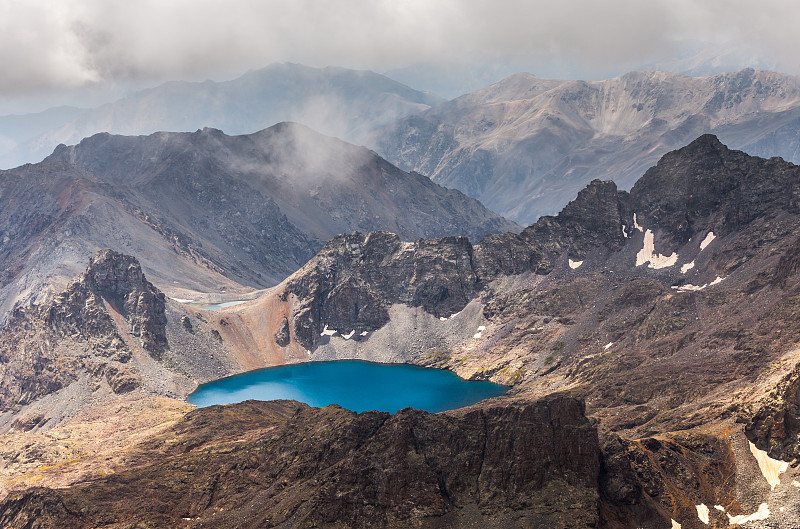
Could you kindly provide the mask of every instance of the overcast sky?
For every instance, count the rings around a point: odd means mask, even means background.
[[[101,93],[108,87],[147,86],[168,79],[225,79],[274,62],[292,61],[314,66],[332,65],[385,71],[423,62],[478,63],[504,57],[526,65],[564,63],[575,75],[590,79],[676,58],[684,49],[686,40],[736,44],[744,55],[757,57],[788,73],[800,73],[800,30],[800,2],[789,0],[429,0],[0,0],[0,109],[14,101],[27,101],[77,90]]]

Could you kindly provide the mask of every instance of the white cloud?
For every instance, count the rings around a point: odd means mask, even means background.
[[[405,66],[412,63],[514,56],[533,61],[561,60],[578,65],[590,76],[592,71],[624,70],[649,61],[668,59],[676,52],[678,39],[744,42],[791,70],[800,68],[800,34],[793,25],[800,14],[800,4],[787,0],[656,0],[645,2],[638,0],[564,0],[560,2],[520,0],[265,0],[60,0],[0,0],[0,60],[4,71],[0,79],[0,94],[9,95],[45,88],[63,89],[95,82],[121,82],[175,78],[198,79],[233,75],[274,62],[291,61],[317,66],[332,65],[383,70]]]

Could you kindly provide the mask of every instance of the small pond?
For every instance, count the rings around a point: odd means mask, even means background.
[[[465,381],[449,371],[425,368],[404,364],[384,364],[353,360],[301,363],[263,369],[232,376],[202,385],[187,398],[189,402],[200,407],[240,402],[250,399],[260,400],[293,399],[318,407],[335,404],[357,412],[372,410],[392,412],[408,407],[437,412],[463,407],[506,392],[508,387],[484,381]]]

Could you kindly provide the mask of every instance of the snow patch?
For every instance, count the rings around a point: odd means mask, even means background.
[[[672,523],[671,529],[681,529],[681,524],[676,521],[673,519],[671,519],[671,523]]]
[[[483,325],[478,327],[476,334],[474,334],[473,338],[476,339],[477,339],[481,338],[482,334],[482,332],[487,328]]]
[[[800,482],[796,481],[798,480],[793,480],[791,484],[795,487],[800,488]]]
[[[696,509],[698,514],[699,519],[705,524],[707,525],[710,523],[709,516],[709,511],[708,507],[704,504],[699,504],[701,505],[696,505]]]
[[[633,215],[634,228],[641,232],[643,231],[643,229],[639,224],[638,226],[636,214],[635,212]]]
[[[718,276],[711,282],[700,286],[689,284],[678,286],[671,287],[679,292],[699,291],[711,286],[718,284],[724,280],[724,278]]]
[[[346,335],[342,335],[342,337],[346,340],[350,340],[348,339],[352,338],[355,333],[355,330],[351,330],[351,332]]]
[[[359,335],[363,337],[368,335],[368,331],[364,331]]]
[[[194,301],[191,299],[187,299],[170,297],[172,298],[169,298],[177,302],[185,304],[187,303],[191,303]]]
[[[442,316],[438,318],[440,319],[438,320],[442,321],[446,321],[449,319],[446,317]]]
[[[768,519],[771,514],[767,503],[762,503],[757,511],[749,515],[742,515],[732,516],[728,513],[729,524],[732,525],[736,524],[739,525],[752,521]]]
[[[582,265],[583,261],[574,261],[571,259],[569,259],[569,267],[572,269],[576,269]]]
[[[321,336],[332,336],[336,334],[338,332],[335,330],[329,330],[327,325],[325,325],[323,330],[320,335]]]
[[[681,273],[685,274],[687,272],[691,269],[694,268],[695,264],[693,260],[689,263],[685,263],[687,264],[682,265],[681,270],[680,268]]]
[[[626,226],[623,225],[622,227],[622,231],[623,235],[625,238],[629,238],[629,236],[626,230]]]
[[[613,344],[613,342],[611,342],[609,343],[604,346],[604,350],[608,350]]]
[[[779,475],[787,470],[790,463],[770,458],[765,451],[759,449],[751,442],[749,442],[750,450],[757,461],[761,471],[773,491],[776,485],[780,484]]]
[[[670,256],[665,256],[655,253],[654,242],[654,236],[652,231],[648,229],[645,233],[643,248],[637,253],[636,260],[636,267],[649,262],[649,268],[658,269],[669,267],[674,265],[678,259],[678,254],[673,252]]]
[[[715,505],[714,508],[718,510],[718,511],[725,512],[725,508],[723,506],[719,505]]]
[[[700,250],[702,251],[716,238],[712,230],[712,232],[707,233],[707,235],[700,244]]]
[[[486,329],[486,327],[482,325],[480,326],[479,326],[477,330],[480,331],[482,331]]]

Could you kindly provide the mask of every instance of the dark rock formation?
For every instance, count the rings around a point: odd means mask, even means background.
[[[530,271],[539,274],[549,274],[557,259],[566,255],[579,259],[596,250],[606,255],[623,246],[623,221],[630,216],[626,209],[627,193],[618,192],[613,182],[594,181],[556,217],[545,217],[519,234],[490,235],[474,246],[464,237],[451,237],[435,240],[419,240],[413,243],[404,243],[396,235],[384,232],[343,234],[333,240],[313,259],[286,282],[284,296],[293,293],[301,302],[293,317],[295,335],[304,348],[313,348],[326,324],[330,329],[362,331],[378,329],[388,321],[388,306],[397,303],[420,307],[437,316],[447,316],[458,312],[490,282],[497,277]]]
[[[667,154],[638,180],[631,190],[631,197],[641,225],[655,225],[666,232],[679,244],[685,243],[695,233],[712,228],[717,235],[726,235],[775,210],[797,212],[800,205],[800,167],[786,162],[779,158],[763,159],[750,156],[742,152],[729,149],[713,135],[703,135],[685,147]],[[709,219],[715,220],[714,225],[709,225]]]
[[[126,340],[139,340],[137,345],[158,361],[168,348],[166,332],[165,296],[146,279],[137,260],[129,256],[108,249],[99,251],[90,261],[86,271],[71,282],[66,289],[45,305],[19,309],[11,317],[0,336],[0,410],[31,403],[38,398],[61,389],[87,371],[93,375],[105,379],[115,393],[125,393],[138,387],[141,382],[135,369],[128,365],[132,355],[130,344]]]
[[[284,347],[290,343],[290,329],[289,325],[288,318],[284,317],[282,320],[279,328],[274,335],[274,340],[279,346]]]
[[[339,236],[326,245],[321,252],[286,283],[286,292],[294,294],[300,301],[293,317],[294,334],[299,343],[310,349],[316,343],[325,325],[333,329],[362,331],[376,329],[388,322],[388,307],[396,302],[419,307],[437,315],[444,316],[460,311],[478,292],[478,282],[472,260],[472,245],[464,237],[449,237],[437,240],[420,240],[414,243],[403,242],[397,235],[385,232],[376,232],[366,235],[357,232]]]
[[[81,527],[133,523],[175,527],[184,518],[192,518],[195,527],[468,527],[477,523],[484,527],[594,527],[598,524],[597,487],[600,464],[596,431],[584,416],[582,403],[566,396],[552,396],[539,401],[472,411],[458,418],[407,409],[394,415],[376,412],[355,413],[336,407],[314,409],[293,402],[248,402],[226,407],[212,407],[192,412],[172,430],[141,446],[141,468],[98,479],[88,485],[62,490],[35,489],[10,495],[0,505],[0,525],[11,529],[24,527],[35,517],[40,527]],[[243,444],[238,438],[260,431],[266,432]]]

